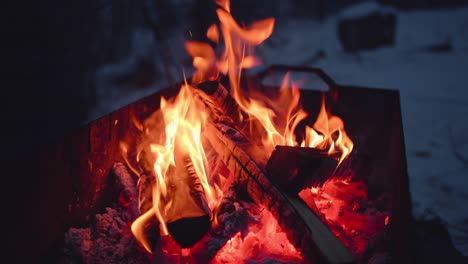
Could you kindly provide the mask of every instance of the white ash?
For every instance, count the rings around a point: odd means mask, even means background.
[[[65,235],[65,242],[64,251],[66,263],[151,263],[142,249],[137,243],[132,234],[130,228],[122,214],[122,209],[106,208],[104,214],[97,214],[94,218],[89,227],[85,228],[70,228]]]
[[[143,248],[138,244],[133,235],[130,228],[130,224],[135,220],[138,215],[135,181],[122,163],[115,163],[112,169],[112,176],[115,177],[113,186],[119,194],[119,203],[115,203],[110,207],[106,207],[103,213],[97,214],[93,217],[85,228],[70,228],[65,235],[63,253],[64,251],[65,263],[151,263]]]

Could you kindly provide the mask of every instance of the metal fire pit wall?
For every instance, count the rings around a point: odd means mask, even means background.
[[[176,95],[181,85],[176,85],[146,97],[92,122],[66,137],[40,149],[24,155],[17,163],[19,167],[26,157],[29,163],[24,172],[38,177],[39,184],[33,194],[35,198],[31,207],[37,210],[34,214],[34,225],[38,227],[40,243],[34,246],[39,247],[41,262],[53,263],[59,249],[58,242],[63,240],[64,233],[70,228],[84,225],[92,215],[102,210],[104,206],[117,198],[108,187],[109,173],[114,162],[122,160],[118,143],[123,140],[130,141],[138,133],[131,120],[132,116],[142,120],[158,109],[161,96],[168,97]],[[355,145],[352,156],[359,157],[352,160],[357,164],[356,177],[366,181],[370,200],[383,193],[389,193],[389,206],[391,214],[388,249],[393,263],[412,263],[411,250],[411,211],[399,95],[398,91],[357,87],[336,84],[323,71],[316,69],[281,66],[274,66],[258,76],[262,78],[269,72],[282,70],[306,72],[320,77],[329,87],[327,104],[333,113],[342,118],[349,136],[353,139]],[[320,106],[322,93],[310,90],[301,90],[301,98],[305,109],[312,115],[318,112]]]

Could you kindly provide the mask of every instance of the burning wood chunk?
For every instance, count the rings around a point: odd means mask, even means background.
[[[304,261],[301,254],[290,242],[287,238],[286,233],[279,226],[277,221],[273,216],[270,211],[264,208],[260,208],[256,204],[250,203],[250,207],[256,210],[251,210],[251,217],[255,218],[256,222],[250,224],[245,232],[238,232],[232,236],[226,244],[219,251],[213,261],[216,263],[271,263],[303,263]]]
[[[179,166],[175,166],[170,182],[170,192],[172,202],[166,213],[167,227],[169,232],[177,243],[183,247],[190,247],[203,237],[203,236],[209,229],[211,225],[210,216],[210,210],[207,204],[203,189],[201,185],[200,180],[193,166],[190,156],[176,157],[176,162]],[[180,166],[182,163],[185,166]]]
[[[219,207],[219,212],[217,215],[217,223],[202,240],[195,244],[191,251],[193,257],[197,263],[210,263],[220,250],[235,234],[239,232],[243,234],[247,232],[249,225],[258,221],[249,214],[249,210],[252,210],[252,205],[243,201],[236,190],[239,189],[239,185],[235,184],[225,192]]]
[[[215,126],[208,126],[207,131],[210,140],[213,146],[223,158],[225,163],[238,180],[245,183],[247,191],[254,201],[265,206],[278,221],[279,225],[283,228],[288,238],[301,252],[307,261],[320,261],[324,263],[354,263],[356,258],[347,250],[339,239],[335,236],[315,213],[296,195],[290,195],[274,186],[252,159],[245,151],[250,146],[235,143],[228,134],[223,133]]]
[[[218,123],[222,123],[230,125],[233,124],[241,124],[241,120],[246,117],[244,117],[245,113],[242,112],[239,106],[232,96],[229,93],[225,86],[219,82],[211,81],[201,83],[196,86],[197,90],[195,92],[207,107],[208,110],[210,110],[212,119]]]
[[[300,253],[288,240],[285,234],[278,225],[278,223],[269,211],[253,202],[246,193],[242,183],[236,181],[231,188],[224,194],[222,203],[220,205],[218,217],[218,224],[199,242],[191,249],[193,260],[197,263],[303,263],[303,259]]]
[[[283,146],[277,146],[273,152],[267,164],[266,169],[268,178],[279,188],[291,194],[297,194],[303,189],[307,187],[311,187],[317,184],[324,183],[327,178],[331,175],[339,163],[329,155],[327,151],[311,148],[307,148]]]
[[[188,155],[178,154],[175,161],[178,166],[172,166],[168,173],[168,179],[170,207],[167,208],[165,217],[167,229],[177,243],[183,247],[190,247],[202,237],[209,229],[211,224],[210,217],[210,210],[207,204],[202,186],[194,168],[191,159]],[[153,207],[153,190],[155,182],[155,176],[150,172],[147,173],[152,175],[147,177],[147,174],[141,174],[139,181],[139,202],[141,213],[145,213]],[[156,228],[147,223],[145,228],[156,230]],[[159,232],[156,234],[146,234],[153,238],[159,236]],[[150,223],[158,223],[158,221],[150,221]]]

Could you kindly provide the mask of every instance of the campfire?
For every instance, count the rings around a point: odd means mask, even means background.
[[[152,261],[156,263],[327,263],[384,262],[389,260],[388,235],[393,218],[391,205],[388,201],[391,191],[381,192],[382,188],[368,192],[369,179],[365,164],[373,159],[361,154],[360,146],[353,143],[354,133],[347,133],[343,119],[332,111],[331,105],[336,103],[341,93],[332,82],[330,90],[311,100],[304,97],[298,84],[286,73],[279,88],[263,85],[259,79],[244,75],[244,71],[261,63],[252,55],[253,48],[263,42],[272,34],[275,20],[270,18],[242,27],[233,19],[228,1],[218,0],[217,15],[221,24],[210,26],[206,34],[211,43],[188,41],[184,44],[196,70],[192,77],[175,89],[169,89],[153,110],[144,109],[145,115],[130,115],[128,126],[132,127],[120,141],[119,148],[124,163],[116,163],[112,170],[115,180],[112,190],[118,194],[117,207],[96,219],[112,218],[107,225],[114,226],[113,221],[119,218],[119,235],[136,242],[129,244],[134,249],[125,259],[133,257],[136,262]],[[67,232],[68,245],[78,238],[77,230]]]

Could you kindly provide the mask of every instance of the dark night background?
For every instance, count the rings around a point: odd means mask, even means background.
[[[468,8],[465,0],[382,0],[378,2],[353,0],[331,1],[232,0],[233,16],[247,22],[270,16],[277,18],[277,26],[270,41],[257,52],[267,65],[277,63],[321,67],[340,83],[374,87],[401,89],[402,103],[410,181],[415,217],[423,218],[434,214],[442,219],[451,232],[453,242],[464,255],[468,255],[467,163],[468,157],[467,127],[468,99],[466,70],[468,66]],[[215,5],[209,0],[96,0],[92,1],[48,1],[39,3],[17,2],[14,7],[6,9],[6,33],[1,41],[8,46],[4,49],[3,116],[3,161],[8,165],[11,158],[18,159],[26,152],[33,151],[75,130],[86,123],[182,79],[181,68],[190,69],[191,62],[183,49],[183,39],[189,38],[189,30],[195,39],[202,39],[204,30],[215,18],[214,13]],[[6,249],[23,263],[34,250],[34,228],[34,213],[40,213],[40,208],[29,208],[30,194],[38,182],[34,175],[23,175],[20,167],[9,168],[3,176],[6,193],[4,214],[11,216],[13,227],[7,233],[19,231],[22,237],[31,238],[19,243],[12,242]],[[356,32],[347,35],[353,46],[347,50],[338,39],[338,22],[343,18],[364,17],[375,10],[388,14],[396,14],[396,25],[393,44],[375,32],[387,31],[386,25],[365,31],[368,38],[355,44]],[[439,146],[455,140],[460,148],[453,151]],[[444,172],[452,173],[452,177],[445,177]],[[448,210],[434,213],[442,207]]]

